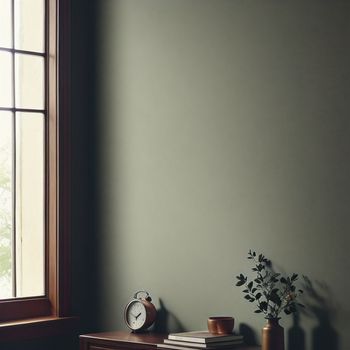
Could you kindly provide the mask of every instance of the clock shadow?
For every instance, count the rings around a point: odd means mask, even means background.
[[[151,329],[153,332],[158,333],[162,333],[181,332],[186,331],[184,327],[177,317],[171,312],[167,309],[163,302],[161,298],[159,298],[159,307],[157,310],[157,317],[153,327]]]

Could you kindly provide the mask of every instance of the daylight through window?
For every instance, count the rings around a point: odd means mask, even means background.
[[[46,185],[45,172],[47,122],[46,97],[46,68],[47,52],[45,42],[45,0],[0,0],[0,300],[19,297],[40,296],[45,294],[45,189]]]

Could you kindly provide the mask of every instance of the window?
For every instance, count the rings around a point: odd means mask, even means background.
[[[0,0],[0,338],[5,328],[8,335],[8,329],[14,321],[38,317],[63,317],[69,315],[69,231],[69,83],[69,0]]]
[[[0,194],[0,299],[45,295],[45,254],[45,153],[45,134],[47,116],[45,96],[46,77],[45,70],[47,51],[45,43],[45,0],[1,0],[1,13],[4,18],[0,23],[0,79],[1,83],[0,88]]]

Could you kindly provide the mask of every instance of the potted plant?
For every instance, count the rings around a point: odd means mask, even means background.
[[[252,269],[254,276],[251,280],[242,273],[236,276],[237,280],[236,286],[243,287],[244,298],[249,302],[255,303],[256,307],[254,312],[263,314],[267,320],[267,324],[262,331],[262,350],[284,350],[284,330],[279,324],[280,315],[283,312],[288,315],[296,312],[298,306],[305,307],[297,301],[303,292],[301,289],[297,289],[296,282],[298,279],[298,274],[294,273],[289,276],[283,275],[273,270],[270,260],[266,258],[263,254],[258,254],[254,251],[249,250],[247,258],[252,261],[253,265]]]

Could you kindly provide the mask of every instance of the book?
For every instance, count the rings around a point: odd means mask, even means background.
[[[157,348],[162,349],[164,349],[169,350],[167,349],[176,350],[191,350],[202,349],[198,347],[193,347],[193,345],[200,344],[198,343],[188,343],[192,345],[192,346],[183,346],[171,344],[167,344],[163,343],[164,344],[157,344]],[[212,346],[211,344],[205,347],[204,349],[208,350],[227,349],[233,349],[236,345],[240,345],[244,342],[241,340],[237,340],[229,343],[231,344],[224,347],[218,347],[215,345]],[[206,345],[208,344],[204,344],[202,345]]]
[[[207,331],[191,331],[193,332],[189,332],[173,333],[169,334],[168,337],[169,340],[173,340],[197,343],[217,343],[236,340],[241,340],[244,338],[240,335],[234,334],[216,335],[212,334]]]
[[[233,345],[242,343],[243,339],[242,338],[240,339],[232,340],[230,341],[220,342],[204,343],[188,342],[173,340],[168,339],[164,339],[164,344],[157,344],[161,347],[163,346],[161,345],[169,345],[178,346],[195,349],[203,349],[207,350],[215,348],[216,349],[220,349],[224,350],[225,349],[233,347],[231,346]]]

